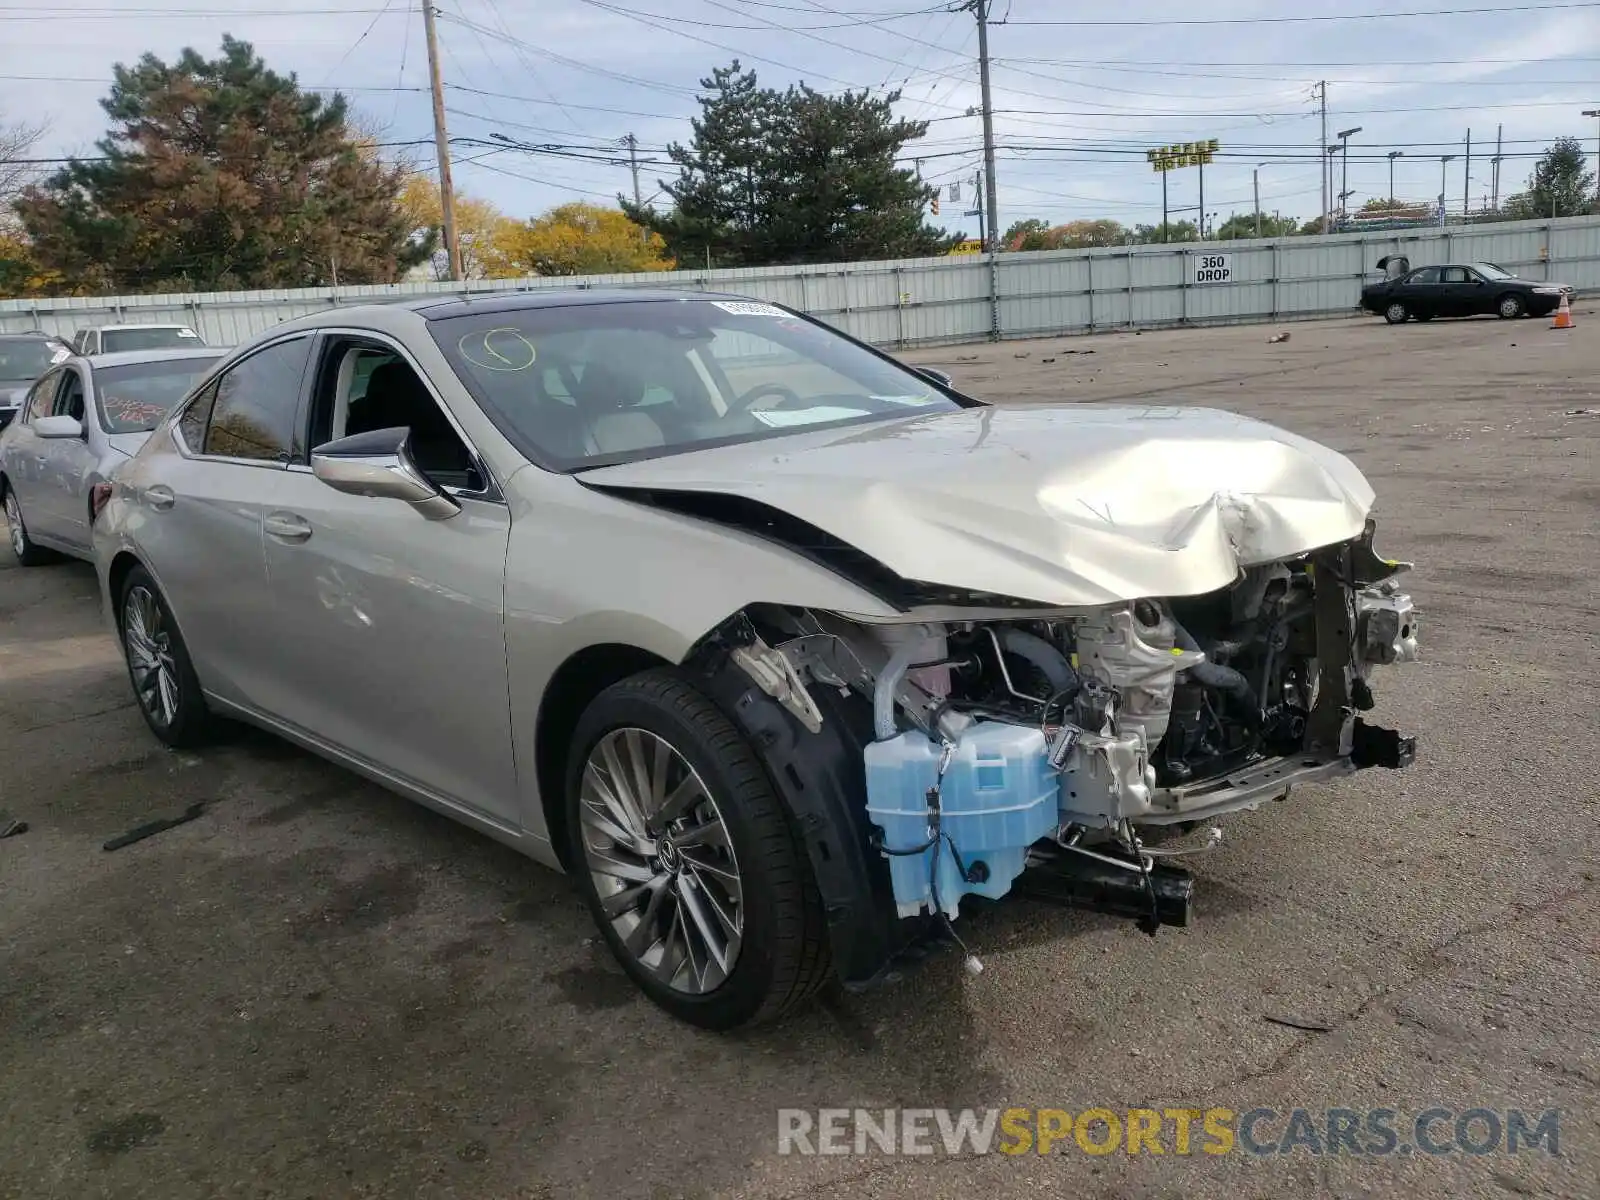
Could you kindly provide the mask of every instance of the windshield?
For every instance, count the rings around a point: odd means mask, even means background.
[[[103,329],[101,352],[108,353],[153,349],[161,349],[191,347],[204,344],[193,330],[182,326],[143,328]]]
[[[792,430],[886,419],[962,407],[923,377],[824,328],[766,303],[712,299],[591,304],[469,315],[432,321],[429,331],[469,390],[528,457],[569,470],[782,435]]]
[[[98,368],[94,374],[97,403],[103,428],[110,434],[148,432],[186,395],[191,386],[222,354],[216,354]]]
[[[1488,279],[1493,280],[1500,280],[1517,278],[1514,274],[1503,269],[1493,264],[1480,262],[1472,264],[1474,269]]]
[[[42,375],[48,368],[70,356],[70,350],[60,342],[40,337],[0,338],[0,379],[9,382],[30,382]]]

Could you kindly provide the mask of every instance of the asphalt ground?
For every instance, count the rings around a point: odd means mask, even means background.
[[[1420,758],[1409,772],[1373,771],[1228,821],[1222,846],[1199,859],[1198,922],[1149,940],[1123,921],[1011,900],[962,922],[987,970],[972,978],[949,956],[871,995],[831,994],[787,1024],[736,1037],[678,1026],[638,996],[605,954],[567,880],[269,736],[247,733],[207,753],[169,754],[143,728],[85,564],[0,569],[0,809],[31,828],[0,843],[0,1197],[42,1197],[865,1197],[1028,1195],[1122,1198],[1600,1196],[1600,996],[1595,915],[1600,778],[1595,667],[1600,658],[1600,416],[1566,411],[1600,408],[1600,317],[1583,305],[1573,332],[1492,320],[1387,327],[1375,319],[1290,325],[1287,344],[1257,326],[943,348],[911,355],[996,401],[1199,403],[1257,415],[1351,453],[1379,491],[1380,550],[1419,563],[1410,587],[1423,612],[1423,661],[1380,673],[1377,719],[1418,733]],[[1179,1154],[1169,1125],[1162,1153],[1089,1155],[1070,1136],[1045,1155],[779,1155],[779,1108],[972,1107],[1273,1109],[1254,1131],[1258,1146],[1286,1136],[1293,1109],[1393,1109],[1407,1145],[1410,1116],[1432,1108],[1559,1111],[1559,1151],[1395,1153]],[[202,817],[115,853],[100,848],[115,833],[207,801]]]

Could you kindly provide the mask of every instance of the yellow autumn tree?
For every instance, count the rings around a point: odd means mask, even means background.
[[[457,193],[453,203],[464,276],[469,279],[500,278],[527,273],[507,269],[497,248],[508,232],[519,224],[505,216],[489,202]],[[421,242],[431,239],[436,245],[430,264],[435,279],[449,278],[448,261],[442,237],[442,204],[437,186],[426,175],[414,174],[407,181],[397,202],[412,232],[413,241]]]
[[[528,222],[511,222],[496,242],[497,272],[504,276],[526,275],[563,276],[673,270],[676,264],[666,257],[663,238],[630,220],[621,210],[577,201],[558,206]]]

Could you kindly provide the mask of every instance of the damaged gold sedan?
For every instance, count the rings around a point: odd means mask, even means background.
[[[169,744],[201,741],[217,714],[255,721],[573,874],[613,954],[650,998],[686,1021],[724,1029],[781,1016],[833,975],[858,988],[888,977],[906,951],[957,933],[963,898],[1019,890],[1130,917],[1147,930],[1188,923],[1194,880],[1153,835],[1277,799],[1295,784],[1411,762],[1412,739],[1368,723],[1373,667],[1415,657],[1417,618],[1394,563],[1373,550],[1372,488],[1346,457],[1281,429],[1222,411],[1064,404],[997,409],[780,305],[695,293],[535,293],[338,310],[281,326],[230,356],[119,474],[94,527],[100,575],[146,721]]]

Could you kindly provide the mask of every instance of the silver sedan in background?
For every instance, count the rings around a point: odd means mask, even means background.
[[[0,435],[0,489],[12,550],[23,566],[48,561],[53,550],[79,558],[92,558],[91,492],[142,445],[152,429],[222,355],[224,349],[204,346],[192,349],[146,350],[64,359],[38,378],[28,391],[15,420]]]

